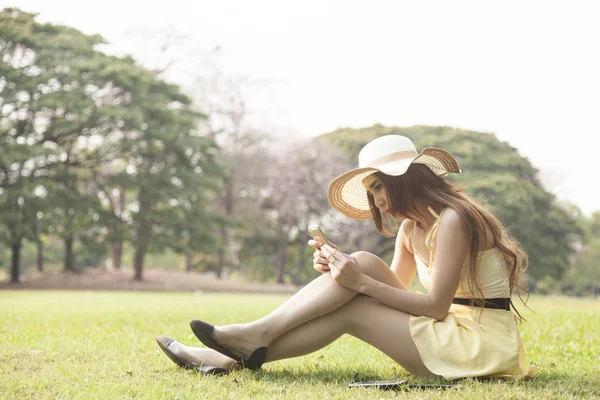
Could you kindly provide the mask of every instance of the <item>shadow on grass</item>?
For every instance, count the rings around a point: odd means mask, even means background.
[[[535,392],[550,392],[554,395],[562,397],[600,398],[600,378],[593,376],[556,374],[558,373],[541,374],[534,379],[517,381],[494,378],[467,378],[448,381],[442,378],[418,378],[399,368],[392,371],[382,377],[381,370],[367,367],[351,368],[342,366],[338,368],[334,365],[321,366],[315,365],[306,365],[295,368],[291,368],[273,365],[259,371],[241,370],[214,378],[241,384],[251,381],[258,383],[281,385],[290,387],[300,385],[316,386],[331,385],[346,387],[353,381],[386,380],[406,380],[409,385],[455,385],[454,390],[477,391],[483,389],[493,389],[501,391],[519,389],[525,389],[531,394]],[[181,373],[196,373],[189,370],[180,369]],[[438,390],[435,386],[431,388],[423,387],[422,389]],[[398,390],[409,390],[407,386]]]
[[[296,384],[300,383],[308,385],[313,385],[334,384],[344,386],[356,381],[387,380],[406,380],[410,384],[447,384],[452,383],[440,378],[418,378],[400,369],[393,373],[382,376],[381,371],[375,371],[374,368],[365,367],[353,368],[329,366],[305,366],[298,368],[283,368],[274,366],[258,371],[253,371],[243,370],[232,373],[232,376],[242,376],[246,379],[253,379],[257,381],[262,381],[266,383],[281,384]]]
[[[325,367],[311,370],[307,368],[299,370],[278,369],[255,372],[255,379],[273,383],[291,383],[300,381],[307,384],[335,384],[346,386],[353,381],[386,380],[406,380],[408,384],[415,385],[455,385],[457,389],[474,390],[484,388],[510,389],[519,388],[535,391],[548,391],[558,395],[596,398],[600,397],[600,378],[595,376],[577,375],[541,374],[535,379],[517,381],[494,378],[467,378],[448,381],[442,378],[418,378],[402,370],[392,376],[383,376],[369,367],[352,369],[345,368]]]

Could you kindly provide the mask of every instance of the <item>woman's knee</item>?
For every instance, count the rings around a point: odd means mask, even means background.
[[[371,253],[363,251],[359,251],[351,254],[357,261],[361,268],[361,271],[372,278],[395,287],[403,288],[402,284],[397,276],[381,258]]]
[[[385,262],[377,256],[371,253],[364,251],[358,251],[351,254],[351,256],[355,258],[360,266],[363,272],[368,274],[369,271],[375,270],[383,268],[389,268]]]

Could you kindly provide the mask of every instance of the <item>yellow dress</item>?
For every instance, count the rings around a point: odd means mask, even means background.
[[[515,316],[509,311],[452,304],[448,314],[442,322],[423,316],[410,316],[409,327],[412,338],[426,367],[433,373],[449,380],[467,377],[492,377],[512,379],[533,378],[538,372],[537,368],[526,364],[524,351]],[[483,292],[484,298],[510,298],[509,284],[504,261],[501,253],[496,247],[480,253],[479,275]],[[430,282],[430,269],[414,251],[419,279],[424,287],[428,290]],[[432,263],[434,257],[433,244],[439,220],[439,216],[430,210],[437,220],[426,239],[426,244],[430,250]],[[466,289],[465,278],[461,282],[455,296],[459,298],[471,298]]]

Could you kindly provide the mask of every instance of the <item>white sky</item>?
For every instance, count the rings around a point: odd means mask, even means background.
[[[40,20],[69,25],[88,33],[99,33],[112,43],[114,51],[129,53],[144,63],[156,62],[156,43],[142,42],[127,32],[173,26],[189,37],[187,52],[204,54],[216,46],[221,46],[221,61],[225,71],[269,83],[249,98],[256,120],[285,134],[316,135],[344,126],[361,127],[377,124],[407,126],[416,124],[445,125],[494,133],[515,147],[539,169],[549,189],[580,206],[586,214],[600,209],[600,180],[597,176],[600,145],[600,1],[517,1],[353,1],[181,0],[160,1],[106,0],[95,2],[76,0],[0,0],[0,7],[12,6],[40,14]]]

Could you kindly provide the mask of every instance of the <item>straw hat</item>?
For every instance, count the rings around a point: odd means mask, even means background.
[[[331,206],[352,219],[359,220],[369,219],[371,215],[370,207],[368,201],[366,188],[362,184],[363,179],[379,171],[387,175],[398,176],[404,174],[412,163],[424,164],[439,176],[444,176],[450,173],[461,173],[458,164],[454,157],[447,151],[439,148],[426,148],[419,154],[410,138],[398,135],[388,135],[379,137],[366,144],[359,153],[359,168],[347,172],[334,179],[330,184],[328,190],[328,199]]]

